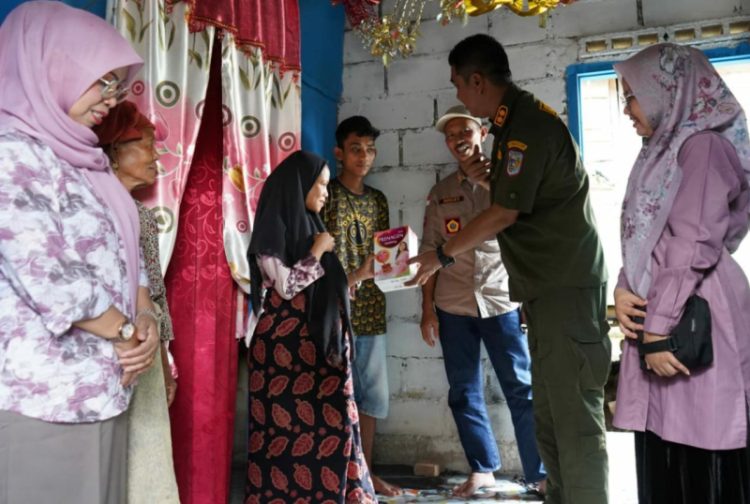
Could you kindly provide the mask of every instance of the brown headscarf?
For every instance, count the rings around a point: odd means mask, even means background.
[[[154,124],[145,116],[141,114],[134,103],[128,101],[124,101],[111,109],[108,115],[101,124],[94,127],[93,130],[98,137],[100,146],[105,147],[134,140],[140,140],[143,136],[143,131],[147,129],[156,129]]]

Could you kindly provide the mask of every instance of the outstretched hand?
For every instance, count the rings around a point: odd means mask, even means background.
[[[433,250],[418,255],[408,261],[408,264],[417,264],[419,268],[413,279],[412,279],[405,283],[406,286],[421,286],[425,284],[433,274],[441,268],[441,264],[437,256],[437,253]]]

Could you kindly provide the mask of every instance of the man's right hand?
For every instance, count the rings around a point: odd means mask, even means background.
[[[310,251],[312,255],[316,257],[319,260],[325,252],[329,252],[333,251],[335,244],[333,237],[327,232],[323,232],[315,235],[313,244]]]
[[[491,164],[488,158],[485,157],[481,150],[479,145],[475,145],[472,155],[459,163],[461,170],[468,178],[473,183],[478,184],[488,189],[489,189],[490,169]]]
[[[428,346],[434,347],[439,338],[439,324],[438,319],[433,309],[429,308],[430,309],[423,309],[422,320],[421,318],[420,328],[423,339]]]

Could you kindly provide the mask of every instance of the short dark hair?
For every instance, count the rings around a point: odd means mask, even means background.
[[[468,37],[459,42],[451,51],[448,58],[449,63],[462,78],[467,81],[473,73],[478,73],[497,85],[505,85],[512,82],[512,76],[507,55],[501,43],[489,35],[477,34]]]
[[[335,134],[337,146],[340,148],[344,148],[344,142],[349,135],[353,133],[362,137],[372,137],[374,141],[380,135],[380,131],[373,126],[367,118],[358,115],[356,116],[352,116],[342,121],[337,128]]]

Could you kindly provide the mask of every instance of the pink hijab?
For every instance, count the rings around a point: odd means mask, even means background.
[[[97,137],[91,129],[76,122],[67,115],[68,110],[97,79],[118,68],[127,67],[131,77],[143,62],[129,44],[105,21],[85,11],[71,7],[57,1],[30,1],[22,4],[10,13],[0,28],[0,131],[18,130],[49,146],[58,157],[84,172],[102,202],[110,208],[125,251],[129,284],[131,291],[129,311],[134,314],[139,272],[139,219],[133,200],[111,171],[106,155],[97,146]]]
[[[677,156],[686,139],[697,132],[709,130],[718,132],[734,145],[744,170],[743,177],[750,182],[750,145],[745,115],[740,105],[702,52],[696,49],[667,43],[651,46],[621,63],[614,65],[616,72],[627,81],[654,131],[653,135],[645,141],[631,171],[622,210],[621,235],[624,270],[631,289],[641,297],[647,297],[651,282],[651,254],[664,229],[682,178]],[[745,203],[732,205],[735,211],[744,212],[744,225],[727,238],[725,245],[733,253],[748,229],[748,199],[750,195],[746,186],[739,197]]]

